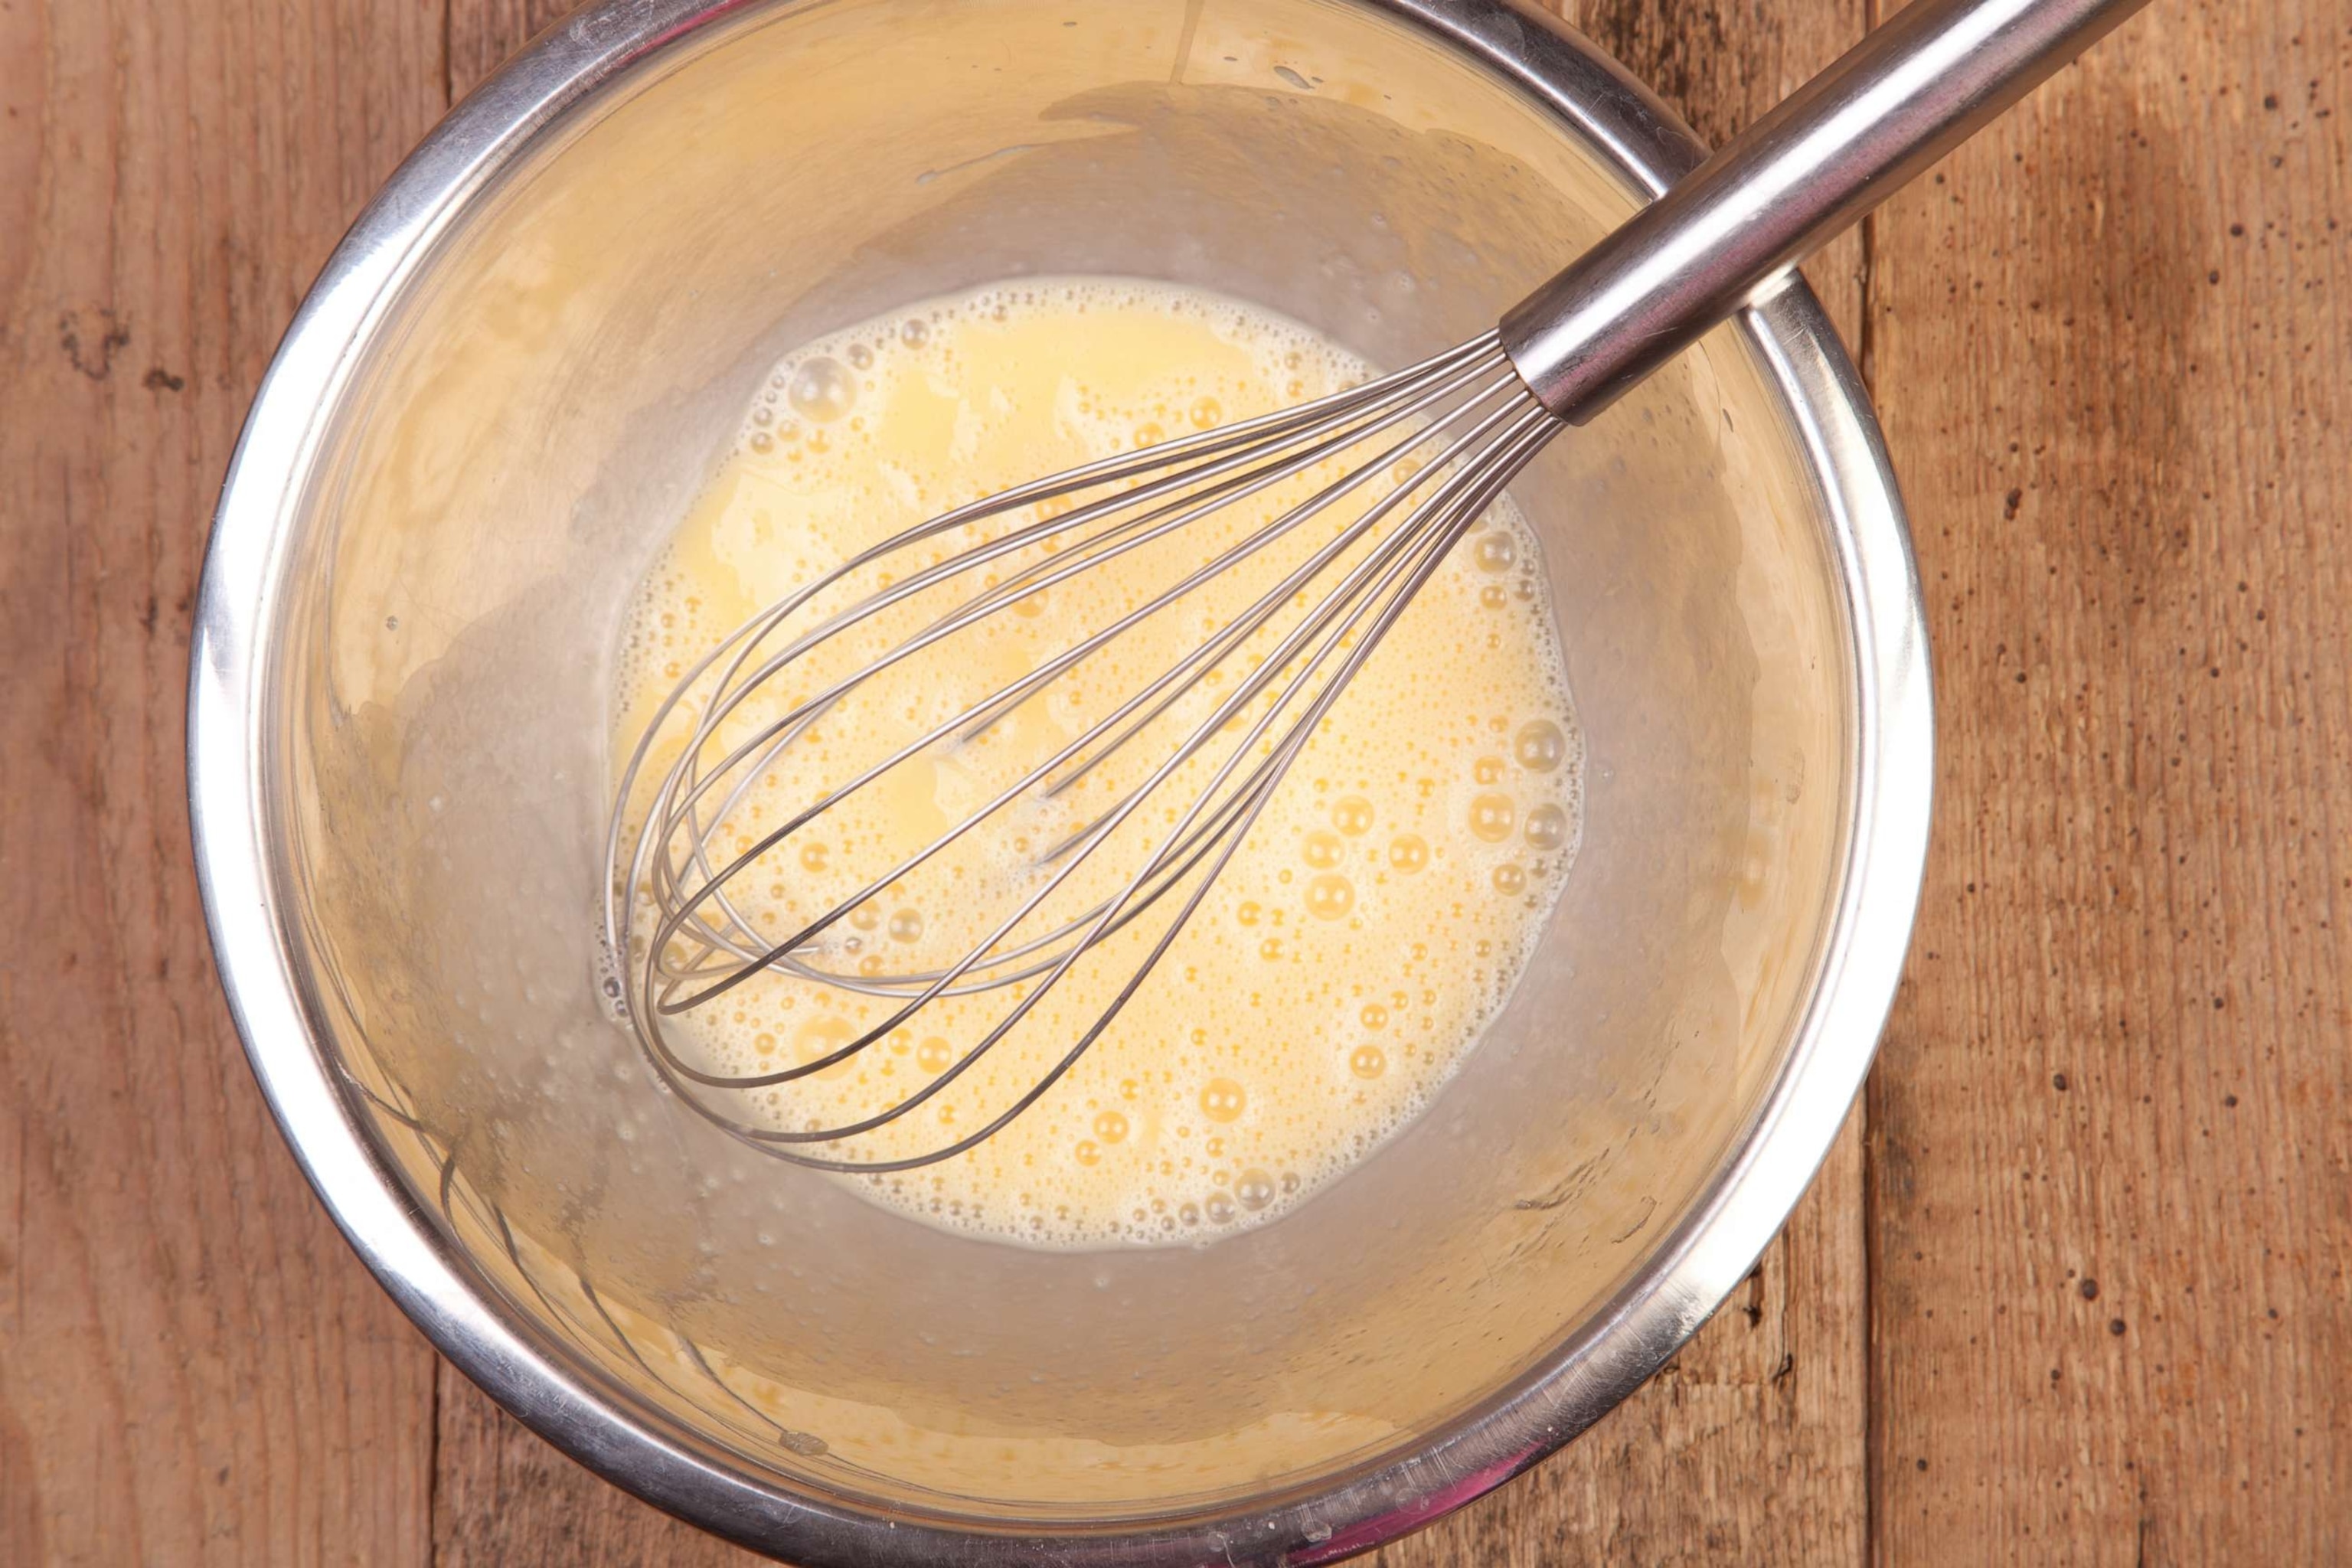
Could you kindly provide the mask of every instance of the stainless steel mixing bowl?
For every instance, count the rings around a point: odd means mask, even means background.
[[[1090,1254],[1025,1252],[931,1230],[728,1143],[652,1086],[593,983],[609,661],[622,603],[780,349],[908,299],[1022,273],[1135,273],[1201,284],[1273,306],[1389,364],[1463,339],[1698,158],[1689,133],[1591,46],[1543,18],[1459,0],[614,0],[566,22],[455,110],[365,212],[301,310],[258,397],[221,500],[194,647],[190,765],[196,841],[221,973],[259,1079],[310,1177],[367,1264],[443,1351],[528,1424],[611,1479],[707,1527],[805,1563],[1325,1562],[1390,1537],[1488,1489],[1584,1428],[1676,1348],[1748,1269],[1815,1170],[1861,1080],[1895,983],[1922,873],[1932,746],[1926,646],[1900,507],[1861,387],[1814,301],[1793,278],[1530,470],[1513,492],[1539,533],[1590,750],[1585,845],[1564,900],[1506,1013],[1428,1115],[1295,1215],[1208,1247]]]

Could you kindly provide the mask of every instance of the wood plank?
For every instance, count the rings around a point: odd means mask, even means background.
[[[1939,827],[1909,984],[1870,1096],[1876,1555],[1886,1562],[2323,1563],[2352,1558],[2352,1068],[2346,977],[2352,973],[2352,500],[2344,451],[2352,399],[2352,28],[2336,0],[2165,0],[1887,211],[1876,229],[1872,371],[1915,517],[1942,683]]]
[[[0,984],[0,1563],[422,1563],[425,1559],[433,1364],[429,1352],[337,1238],[269,1123],[218,996],[189,858],[182,762],[186,635],[211,501],[254,384],[302,290],[351,214],[440,109],[439,9],[410,0],[242,0],[196,6],[175,0],[10,0],[0,11],[0,885],[16,917]]]

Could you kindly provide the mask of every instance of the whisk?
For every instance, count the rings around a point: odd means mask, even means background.
[[[606,931],[624,1011],[652,1064],[696,1111],[762,1151],[802,1166],[883,1175],[970,1151],[1037,1103],[1091,1048],[1166,954],[1338,699],[1451,550],[1559,430],[1584,423],[1832,236],[2136,10],[2145,0],[1917,0],[1477,338],[1402,370],[1293,407],[1088,464],[971,502],[885,540],[740,626],[685,674],[649,721],[624,774],[608,837]],[[1053,684],[1095,670],[1123,637],[1252,570],[1242,606],[1015,778],[992,783],[955,824],[810,916],[763,917],[740,886],[798,835],[919,756],[971,744]],[[821,725],[886,672],[954,654],[957,639],[1063,584],[1120,561],[1159,561],[1241,505],[1299,493],[1269,520],[1182,562],[1164,585],[1008,681],[814,789],[780,822],[746,836],[740,817]],[[954,957],[893,969],[836,928],[904,879],[947,865],[982,824],[1037,823],[1112,760],[1136,773],[1100,811],[1062,823],[990,904],[971,884]],[[709,1071],[672,1046],[667,1022],[772,972],[877,1002],[881,1021],[807,1061],[755,1073]],[[843,1067],[944,998],[1000,1000],[1001,1016],[928,1082],[888,1105],[835,1125],[765,1126],[709,1091],[768,1090]],[[1108,1004],[1043,1057],[1034,1080],[970,1132],[904,1158],[879,1159],[856,1143],[941,1094],[1029,1019],[1076,966],[1128,931]],[[838,675],[823,667],[871,644],[877,649]],[[1133,863],[1096,858],[1118,843]]]

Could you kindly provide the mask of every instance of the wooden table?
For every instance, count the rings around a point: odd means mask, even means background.
[[[1911,503],[1940,672],[1938,825],[1913,961],[1867,1097],[1794,1223],[1715,1321],[1640,1394],[1535,1474],[1383,1555],[1389,1564],[1608,1562],[2307,1563],[2352,1553],[2352,15],[2339,0],[2158,0],[2150,13],[1881,214],[1812,271],[1872,384]],[[268,1123],[215,988],[189,859],[181,759],[185,641],[210,503],[253,386],[301,293],[349,217],[436,116],[556,9],[536,0],[0,0],[0,879],[15,924],[0,954],[0,1563],[697,1563],[740,1557],[575,1470],[438,1362],[337,1238]],[[1863,32],[1880,0],[1581,0],[1566,10],[1719,139]]]

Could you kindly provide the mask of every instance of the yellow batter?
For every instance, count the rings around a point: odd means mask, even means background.
[[[1580,832],[1581,750],[1530,537],[1507,503],[1454,550],[1338,703],[1176,944],[1089,1054],[1035,1107],[971,1152],[917,1171],[854,1180],[877,1199],[946,1226],[1048,1247],[1201,1242],[1281,1214],[1357,1162],[1426,1105],[1507,995],[1563,879]],[[777,367],[727,462],[646,578],[626,626],[614,703],[615,756],[625,758],[660,700],[701,654],[741,621],[868,544],[961,502],[1075,464],[1278,408],[1366,379],[1370,367],[1290,321],[1215,295],[1130,279],[1027,280],[917,306],[807,345]],[[740,906],[772,935],[795,929],[979,805],[1017,768],[1041,763],[1299,558],[1278,551],[1134,634],[957,752],[917,758],[789,841],[733,884]],[[1306,493],[1314,475],[1221,513],[1210,527],[1020,602],[942,654],[887,675],[824,719],[740,805],[721,838],[744,846],[834,783],[1111,620]],[[872,974],[947,963],[1034,880],[1034,856],[1117,804],[1164,747],[1122,752],[1058,802],[1020,806],[828,932],[825,968]],[[830,1152],[884,1161],[936,1148],[982,1125],[1037,1078],[1113,995],[1159,928],[1145,921],[1087,959],[991,1054],[916,1112]],[[968,1051],[1026,988],[937,1002],[855,1061],[777,1089],[728,1093],[734,1113],[780,1129],[841,1122],[900,1101]],[[832,1052],[889,1015],[891,1003],[770,973],[670,1024],[671,1039],[714,1071],[769,1072]],[[1132,870],[1198,786],[1160,797],[1065,890],[1074,910],[1113,889],[1101,877]],[[764,690],[747,721],[779,712],[918,624],[887,619]],[[1222,668],[1169,724],[1189,728],[1244,665]],[[971,542],[943,539],[924,561]]]

